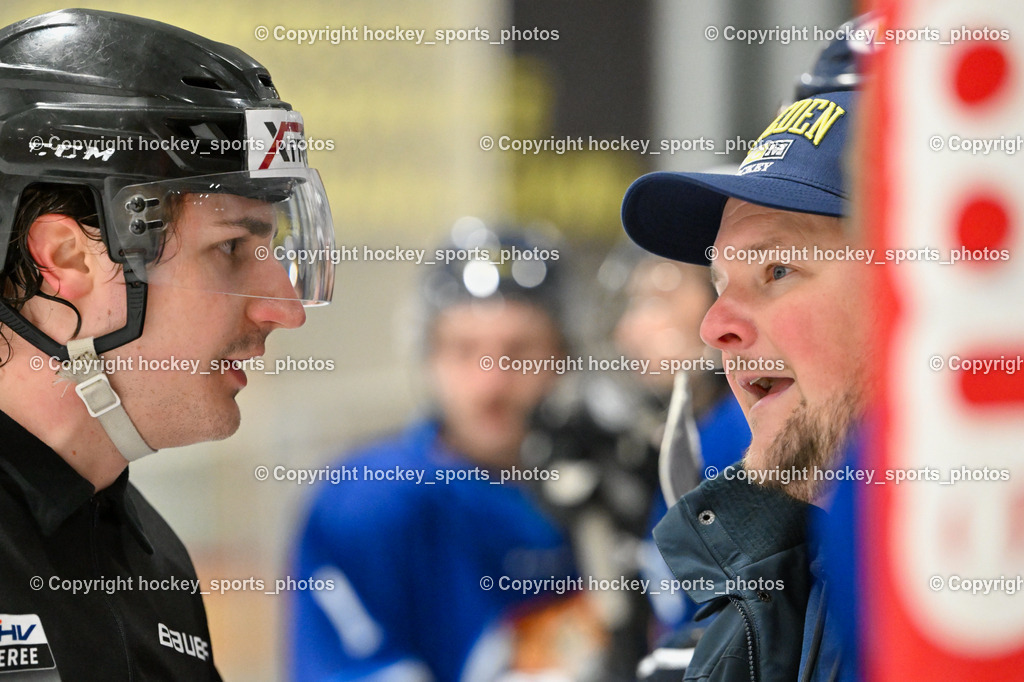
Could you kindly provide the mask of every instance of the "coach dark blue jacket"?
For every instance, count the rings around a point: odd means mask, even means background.
[[[717,615],[698,643],[683,680],[709,682],[741,680],[794,682],[803,679],[820,679],[833,664],[819,659],[817,643],[805,639],[805,633],[821,632],[827,613],[816,598],[809,604],[813,586],[815,596],[822,585],[811,574],[811,550],[807,541],[807,520],[813,508],[775,489],[753,484],[734,476],[737,468],[731,468],[682,497],[655,529],[654,536],[667,564],[692,599],[701,607],[696,619]]]

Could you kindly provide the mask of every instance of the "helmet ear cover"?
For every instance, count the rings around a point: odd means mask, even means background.
[[[15,266],[17,260],[31,258],[21,251],[22,234],[12,234],[11,243],[4,243],[0,251],[6,253],[0,285],[6,288],[0,301],[0,322],[46,354],[61,360],[69,360],[67,348],[49,337],[20,313],[19,297],[7,290],[11,287],[30,285],[28,281],[12,282],[12,277],[5,271]],[[129,268],[124,268],[126,287],[126,324],[121,328],[99,337],[95,341],[96,352],[102,353],[130,342],[139,337],[143,330],[146,310],[147,284]],[[110,243],[106,236],[106,221],[99,196],[94,187],[82,184],[66,183],[67,188],[86,190],[90,195],[95,212],[96,226],[85,224],[98,230],[101,238],[108,247]],[[60,186],[65,184],[48,180],[26,185],[18,194],[22,196],[35,185],[47,185],[46,189],[59,191]],[[17,213],[11,221],[14,226],[23,221],[24,206],[16,203]],[[35,294],[24,290],[21,294],[22,300]],[[81,224],[85,222],[84,216],[71,216]],[[22,229],[26,234],[30,226],[26,225]],[[124,263],[123,259],[114,262]]]
[[[96,338],[94,344],[96,352],[100,354],[129,343],[141,336],[144,324],[146,310],[147,286],[145,282],[141,281],[129,270],[125,268],[127,317],[124,327]],[[0,321],[6,326],[44,353],[64,361],[69,359],[67,347],[53,340],[5,302],[0,300]]]

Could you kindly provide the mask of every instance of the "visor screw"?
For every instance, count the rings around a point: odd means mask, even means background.
[[[130,212],[138,213],[145,210],[147,203],[144,197],[137,195],[130,198],[126,204],[126,209]]]
[[[129,229],[133,234],[137,235],[141,235],[145,233],[147,229],[147,225],[145,221],[141,219],[134,219],[130,224]]]

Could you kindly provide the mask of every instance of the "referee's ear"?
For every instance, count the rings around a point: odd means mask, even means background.
[[[100,265],[97,259],[97,244],[102,245],[88,237],[80,224],[69,216],[57,214],[45,214],[35,220],[29,230],[27,242],[32,259],[38,266],[43,280],[42,293],[59,297],[72,303],[90,293],[93,289]]]

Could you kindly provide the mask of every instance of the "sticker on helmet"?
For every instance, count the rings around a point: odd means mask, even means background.
[[[273,109],[251,109],[246,111],[246,122],[248,149],[248,171],[261,170],[307,168],[307,149],[303,131],[303,121],[299,112],[275,108]]]

